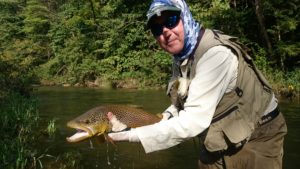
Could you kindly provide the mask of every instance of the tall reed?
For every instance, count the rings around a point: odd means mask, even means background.
[[[38,126],[38,121],[39,117],[37,105],[37,101],[33,98],[26,98],[18,94],[11,93],[5,97],[0,99],[0,133],[1,137],[0,142],[0,168],[13,168],[20,169],[27,168],[32,165],[37,152],[34,148],[34,144],[36,144],[37,136],[36,130]]]

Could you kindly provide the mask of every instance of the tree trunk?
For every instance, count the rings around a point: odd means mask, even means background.
[[[263,37],[266,47],[267,47],[268,55],[271,57],[273,53],[271,41],[270,40],[265,27],[264,18],[261,7],[261,0],[255,0],[255,11],[257,19],[259,23],[261,33]]]
[[[96,23],[96,16],[94,8],[94,5],[92,1],[93,0],[89,0],[91,7],[92,12],[93,14],[93,18]]]

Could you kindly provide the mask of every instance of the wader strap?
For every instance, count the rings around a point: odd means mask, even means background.
[[[223,169],[227,169],[226,164],[224,157],[223,155],[222,158],[222,165]]]
[[[210,39],[214,39],[214,36],[216,36],[212,33],[205,33],[206,32],[211,30],[206,29],[204,33],[195,52],[195,54],[193,56],[193,63],[191,67],[190,78],[191,79],[193,79],[195,75],[196,67],[196,66],[198,62],[202,57],[204,53],[205,53],[211,48],[222,43],[219,42],[214,40],[213,41]]]
[[[198,47],[199,43],[200,43],[205,32],[205,28],[202,27],[199,32],[199,35],[197,39],[197,44],[196,42],[195,48],[190,55],[192,57],[189,59],[194,60],[194,57]]]

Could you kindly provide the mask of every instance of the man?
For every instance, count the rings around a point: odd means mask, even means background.
[[[204,28],[194,20],[184,0],[153,0],[147,15],[148,19],[147,24],[161,48],[173,55],[173,74],[169,84],[168,92],[173,100],[172,104],[163,114],[163,120],[155,124],[109,134],[114,141],[122,141],[141,142],[146,153],[166,149],[176,145],[190,138],[197,136],[201,137],[201,147],[199,155],[199,168],[203,169],[208,168],[267,169],[277,169],[282,168],[283,144],[284,136],[287,131],[285,121],[278,108],[278,104],[269,84],[256,68],[251,59],[239,44],[232,37]],[[121,124],[112,113],[107,114],[113,125]]]

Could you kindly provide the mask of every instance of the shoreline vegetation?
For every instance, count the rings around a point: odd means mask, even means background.
[[[138,80],[139,79],[132,79],[132,78],[124,80],[117,80],[111,81],[107,79],[101,79],[103,80],[97,78],[96,80],[92,81],[87,81],[83,83],[76,83],[74,84],[64,83],[48,80],[41,80],[40,83],[30,85],[34,87],[43,86],[51,86],[72,87],[84,87],[89,88],[110,89],[134,89],[139,90],[148,89],[153,90],[157,89],[164,90],[166,87],[166,85],[162,85],[158,86],[159,85],[149,86],[140,86]],[[276,96],[277,97],[285,99],[288,99],[292,101],[299,101],[300,97],[300,91],[296,88],[298,88],[298,84],[290,83],[287,84],[286,81],[294,81],[294,77],[290,77],[290,79],[276,79],[268,80],[272,82],[271,85],[273,86],[273,90]],[[283,75],[283,72],[279,72],[282,73]]]
[[[36,85],[55,85],[62,86],[110,88],[149,89],[165,89],[171,70],[171,56],[160,50],[150,32],[145,29],[145,16],[151,0],[147,0],[136,3],[136,0],[112,0],[90,1],[78,0],[55,1],[29,0],[25,1],[15,0],[0,0],[0,114],[1,126],[0,168],[14,168],[18,169],[33,168],[43,168],[42,158],[51,158],[55,163],[53,168],[79,168],[80,156],[77,152],[66,152],[54,158],[47,154],[47,148],[37,146],[40,137],[51,138],[56,132],[55,119],[45,123],[39,116],[37,99],[33,96],[32,88]],[[187,0],[194,17],[205,27],[221,30],[227,34],[239,37],[241,42],[251,49],[251,55],[259,68],[269,81],[277,95],[295,101],[299,101],[300,95],[300,44],[299,17],[300,11],[296,0],[290,0],[289,2],[268,0],[224,1],[217,0],[199,1]],[[44,130],[38,132],[37,128],[42,124],[46,125]]]

